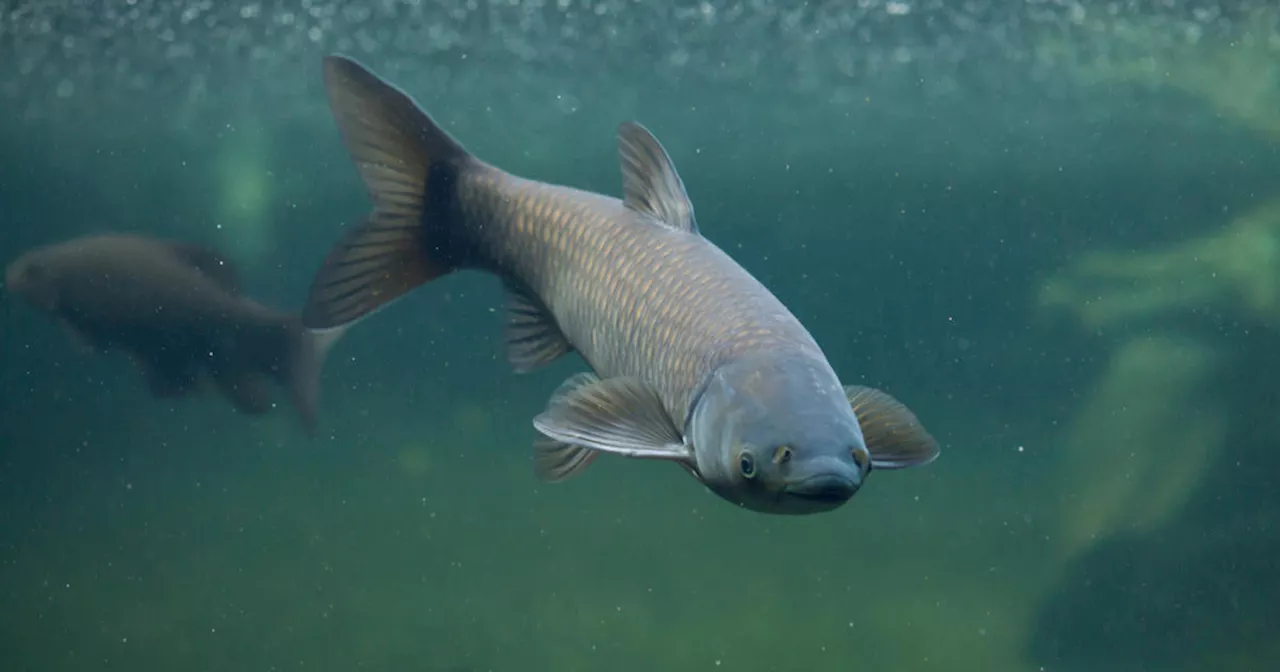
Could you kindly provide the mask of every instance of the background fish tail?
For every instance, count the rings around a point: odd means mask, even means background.
[[[324,60],[324,77],[332,112],[347,147],[365,183],[374,204],[373,211],[333,247],[315,277],[302,318],[308,329],[328,329],[349,325],[377,311],[418,286],[466,265],[466,233],[463,229],[457,201],[460,174],[478,162],[427,115],[408,95],[351,59],[331,55]]]
[[[288,355],[280,371],[282,384],[288,389],[293,403],[309,433],[314,433],[317,423],[317,411],[320,388],[320,377],[328,352],[346,330],[341,328],[317,332],[303,328],[295,319],[291,324]]]
[[[326,356],[332,346],[344,332],[341,328],[318,332],[305,329],[296,315],[278,317],[257,327],[242,326],[236,330],[236,340],[226,352],[214,361],[211,372],[217,387],[242,413],[257,414],[271,409],[269,382],[273,380],[286,389],[306,431],[313,435],[317,425],[320,378]]]

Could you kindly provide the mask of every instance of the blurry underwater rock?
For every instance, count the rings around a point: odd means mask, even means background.
[[[1280,197],[1278,193],[1216,231],[1151,249],[1133,251],[1099,250],[1085,253],[1045,280],[1035,301],[1043,317],[1062,316],[1107,343],[1107,367],[1074,414],[1062,436],[1059,492],[1065,501],[1059,533],[1062,580],[1046,598],[1029,642],[1028,657],[1039,665],[1056,669],[1125,670],[1271,669],[1280,639],[1280,582],[1274,581],[1280,564],[1280,500],[1273,475],[1280,472],[1274,382],[1256,375],[1280,358]],[[1280,8],[1265,2],[1232,18],[1238,29],[1231,39],[1191,29],[1179,35],[1139,20],[1112,21],[1101,13],[1080,20],[1084,33],[1094,32],[1105,48],[1076,63],[1075,71],[1084,85],[1126,85],[1175,91],[1204,103],[1217,115],[1275,144],[1280,134]],[[1082,52],[1066,40],[1042,45],[1063,59]]]
[[[1211,4],[1194,11],[1197,22],[1173,21],[1159,14],[1118,16],[1113,12],[1076,3],[1073,17],[1076,30],[1050,34],[1038,43],[1036,53],[1040,61],[1064,64],[1081,85],[1113,86],[1119,84],[1153,89],[1172,89],[1207,104],[1222,117],[1267,136],[1280,139],[1280,27],[1280,7],[1268,2],[1225,9]]]
[[[1038,299],[1040,309],[1069,312],[1088,330],[1123,329],[1144,322],[1159,320],[1172,314],[1226,312],[1254,323],[1280,330],[1280,197],[1232,221],[1221,231],[1154,250],[1133,252],[1103,251],[1091,252],[1050,278],[1042,287]]]
[[[1038,296],[1038,308],[1046,314],[1066,314],[1089,332],[1107,334],[1113,342],[1108,368],[1076,413],[1062,438],[1062,489],[1071,504],[1064,510],[1062,559],[1069,560],[1112,533],[1146,531],[1168,522],[1197,488],[1199,471],[1220,456],[1227,432],[1226,403],[1209,393],[1222,366],[1217,344],[1188,327],[1225,320],[1268,327],[1280,334],[1280,203],[1279,199],[1242,216],[1218,232],[1158,249],[1132,252],[1098,251],[1089,253],[1046,280]]]
[[[1226,10],[1209,4],[1195,12],[1200,23],[1169,23],[1156,16],[1113,16],[1108,12],[1080,9],[1076,15],[1078,31],[1041,40],[1040,58],[1066,64],[1081,85],[1107,87],[1119,85],[1180,92],[1207,105],[1218,116],[1260,135],[1266,143],[1280,143],[1280,8],[1268,2]],[[1050,278],[1042,287],[1037,303],[1046,311],[1069,312],[1088,330],[1123,330],[1144,322],[1183,318],[1189,314],[1231,313],[1256,323],[1280,328],[1280,199],[1280,194],[1236,219],[1219,232],[1155,250],[1135,252],[1096,251],[1085,256]]]
[[[1217,368],[1217,358],[1211,346],[1173,335],[1131,339],[1112,353],[1107,370],[1086,397],[1067,428],[1061,446],[1060,476],[1064,493],[1059,536],[1061,557],[1074,558],[1111,534],[1149,532],[1164,525],[1181,510],[1200,484],[1201,469],[1215,461],[1226,439],[1228,415],[1222,401],[1204,397],[1204,389]]]
[[[1280,424],[1275,417],[1275,378],[1256,375],[1280,364],[1280,206],[1280,199],[1253,211],[1212,234],[1150,251],[1089,253],[1048,280],[1038,297],[1041,311],[1066,315],[1096,335],[1105,335],[1110,351],[1106,369],[1073,414],[1060,440],[1059,494],[1063,503],[1058,535],[1062,578],[1045,599],[1029,642],[1028,657],[1041,666],[1067,670],[1265,670],[1280,640],[1280,581],[1280,494],[1274,480],[1280,469]],[[1224,332],[1222,324],[1239,325]]]

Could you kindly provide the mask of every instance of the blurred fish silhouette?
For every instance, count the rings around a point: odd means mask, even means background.
[[[76,343],[89,352],[124,351],[137,363],[153,395],[162,398],[180,398],[199,391],[204,373],[209,375],[217,389],[241,412],[262,414],[272,409],[271,381],[286,387],[308,434],[315,431],[320,372],[326,352],[341,332],[315,334],[304,329],[298,316],[270,309],[241,294],[236,270],[218,252],[197,244],[160,240],[140,236],[111,234],[81,237],[28,251],[10,264],[5,272],[6,289],[63,325]]]

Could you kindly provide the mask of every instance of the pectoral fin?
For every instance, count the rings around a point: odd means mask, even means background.
[[[543,481],[553,483],[566,480],[583,472],[602,453],[593,449],[544,437],[536,438],[533,445],[534,470],[537,477]]]
[[[861,427],[867,448],[871,455],[872,467],[876,469],[897,469],[927,464],[937,458],[940,452],[939,445],[907,407],[883,391],[863,386],[845,386],[846,394]]]
[[[534,418],[534,427],[549,440],[541,440],[535,444],[535,470],[546,480],[562,480],[583,471],[594,458],[588,453],[596,451],[638,458],[676,460],[692,463],[692,454],[668,415],[658,393],[639,379],[622,377],[602,380],[591,374],[578,374],[565,381],[552,397],[545,411]]]
[[[583,446],[560,441],[544,436],[536,438],[533,445],[533,457],[534,471],[538,478],[548,482],[559,482],[581,473],[599,456],[600,452]],[[581,372],[569,377],[553,392],[547,406],[552,407],[561,402],[568,394],[581,387],[598,382],[599,377],[593,373]]]

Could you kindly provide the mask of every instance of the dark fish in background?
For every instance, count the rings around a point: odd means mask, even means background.
[[[533,425],[545,437],[535,442],[535,469],[543,479],[560,480],[581,472],[601,453],[674,461],[723,498],[755,511],[798,514],[832,510],[850,499],[872,469],[892,469],[928,463],[939,454],[938,445],[907,408],[882,391],[864,387],[844,387],[805,327],[758,281],[701,234],[681,179],[661,144],[639,124],[623,123],[619,132],[624,199],[519,178],[479,160],[434,123],[408,95],[349,58],[330,55],[323,65],[332,112],[375,204],[367,220],[334,247],[316,276],[302,319],[311,329],[341,328],[371,314],[417,286],[459,269],[479,269],[499,276],[508,294],[506,338],[508,359],[517,371],[530,371],[575,350],[596,372],[573,375],[556,391]]]
[[[137,363],[153,395],[163,398],[185,397],[199,390],[204,373],[236,408],[248,414],[263,414],[272,408],[272,381],[286,387],[308,433],[314,432],[320,373],[326,351],[341,332],[319,335],[304,329],[298,316],[274,311],[241,294],[235,269],[215,251],[197,244],[165,241],[132,235],[97,235],[82,237],[31,250],[12,262],[5,271],[6,289],[63,325],[79,345],[94,351],[123,350]]]

